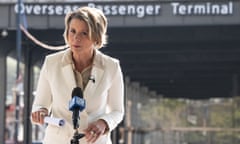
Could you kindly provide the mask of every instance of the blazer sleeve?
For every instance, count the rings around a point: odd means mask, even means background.
[[[124,88],[123,77],[122,72],[120,67],[119,62],[117,62],[115,71],[112,79],[112,83],[110,88],[108,92],[108,103],[109,113],[102,116],[101,119],[105,120],[107,122],[109,129],[109,131],[111,131],[122,121],[124,113]]]
[[[32,112],[39,110],[41,108],[45,108],[49,110],[52,101],[51,92],[50,86],[48,78],[49,74],[48,73],[48,62],[47,58],[46,58],[43,65],[41,69],[39,78],[37,88],[32,107]]]

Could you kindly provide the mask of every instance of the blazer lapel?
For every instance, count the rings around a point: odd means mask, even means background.
[[[68,65],[67,65],[63,67],[62,68],[63,77],[65,78],[66,84],[67,86],[68,84],[69,89],[74,89],[72,88],[76,87],[76,82],[73,70],[72,69],[72,65],[70,64]]]
[[[85,98],[86,97],[91,97],[97,90],[100,84],[104,73],[104,69],[103,68],[104,62],[102,58],[102,54],[97,49],[96,51],[92,69],[91,72],[91,76],[92,76],[94,80],[90,80],[85,88],[83,92]],[[70,58],[72,57],[68,56],[71,54],[70,50],[66,50],[62,60],[62,73],[67,85],[68,85],[69,89],[73,90],[72,89],[77,86],[71,62]]]
[[[94,96],[94,93],[96,93],[97,89],[99,86],[102,80],[104,72],[104,61],[102,57],[102,53],[100,51],[96,50],[95,51],[95,56],[92,69],[91,73],[91,77],[95,80],[89,80],[89,81],[84,91],[84,96],[86,97],[90,97]]]
[[[101,82],[103,76],[104,70],[100,68],[96,67],[93,67],[92,70],[91,75],[94,80],[89,80],[89,81],[84,91],[84,95],[85,97],[89,97],[93,96],[93,95],[96,91]]]
[[[66,86],[67,84],[70,90],[71,89],[72,90],[75,86],[76,88],[76,82],[75,77],[72,66],[71,53],[70,49],[67,49],[64,54],[63,58],[62,59],[62,74],[66,82]]]

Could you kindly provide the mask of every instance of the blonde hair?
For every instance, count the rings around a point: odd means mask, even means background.
[[[75,11],[68,13],[65,17],[65,25],[64,38],[67,45],[68,43],[68,39],[67,39],[69,28],[69,23],[70,23],[72,19],[76,18],[85,21],[88,26],[89,31],[88,35],[90,39],[91,40],[95,42],[95,46],[99,49],[107,44],[107,33],[106,35],[107,29],[107,19],[101,10],[100,10],[96,8],[84,7],[80,7],[82,8],[79,8]]]

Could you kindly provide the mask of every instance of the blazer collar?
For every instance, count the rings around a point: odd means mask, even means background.
[[[92,96],[95,92],[99,86],[101,82],[104,72],[104,60],[103,55],[99,50],[95,50],[95,56],[93,61],[93,65],[90,76],[95,80],[90,80],[85,88],[84,93],[84,95],[85,97]],[[66,80],[66,82],[69,88],[72,89],[77,86],[73,70],[73,65],[72,61],[71,50],[70,49],[66,49],[64,53],[62,59],[62,71],[64,76]]]
[[[99,50],[95,49],[95,54],[93,62],[93,66],[100,68],[103,68],[104,66],[104,62],[103,55]],[[64,53],[61,62],[62,60],[62,65],[63,67],[70,64],[71,65],[73,64],[72,57],[72,53],[69,47],[68,49],[66,49]]]
[[[99,86],[102,80],[104,72],[104,62],[103,55],[99,50],[95,50],[95,55],[93,63],[93,66],[91,71],[91,75],[90,76],[95,80],[90,80],[85,88],[84,93],[84,95],[87,99],[87,97],[91,97],[95,95],[93,94],[96,93],[97,89]]]
[[[71,51],[72,50],[68,49],[64,51],[63,56],[61,60],[61,64],[62,68],[61,67],[63,77],[64,77],[66,84],[69,90],[71,90],[76,87],[76,83],[75,76],[73,70],[73,66],[72,66],[73,64],[71,58]]]

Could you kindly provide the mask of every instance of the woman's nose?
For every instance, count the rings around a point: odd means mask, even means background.
[[[75,40],[80,41],[80,39],[81,39],[79,34],[77,34],[74,36]]]

